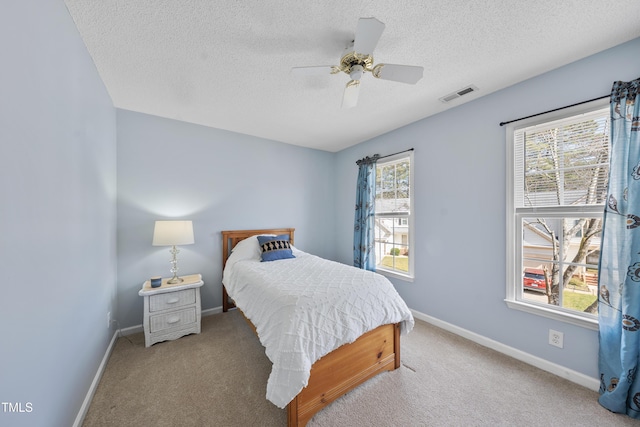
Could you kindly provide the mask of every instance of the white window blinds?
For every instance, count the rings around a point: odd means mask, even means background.
[[[609,136],[609,112],[607,107],[599,110],[543,124],[516,129],[514,133],[514,187],[515,207],[548,207],[588,205],[605,203],[608,176]]]

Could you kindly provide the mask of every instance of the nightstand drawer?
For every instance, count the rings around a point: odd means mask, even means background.
[[[168,329],[179,328],[196,322],[196,307],[191,307],[191,308],[158,315],[150,317],[150,332],[152,333],[162,331]]]
[[[195,303],[196,297],[196,289],[193,288],[180,291],[159,294],[150,296],[149,299],[149,311],[152,312],[173,308]]]

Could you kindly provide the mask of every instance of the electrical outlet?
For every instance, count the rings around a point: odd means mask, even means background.
[[[111,326],[111,312],[108,312],[107,315],[107,324],[108,330]]]
[[[549,344],[556,347],[563,348],[563,333],[561,332],[550,329],[549,332]]]

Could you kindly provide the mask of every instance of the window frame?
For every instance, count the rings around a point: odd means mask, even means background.
[[[414,204],[413,195],[415,194],[414,189],[414,158],[413,151],[407,151],[377,161],[376,168],[387,163],[392,163],[405,158],[409,158],[409,212],[400,215],[389,213],[375,213],[375,217],[394,217],[392,218],[406,217],[407,221],[409,243],[408,248],[410,256],[408,258],[408,273],[404,274],[395,270],[390,270],[376,265],[376,272],[392,278],[397,278],[409,282],[413,282],[415,278],[415,249]],[[376,184],[376,195],[378,189]]]
[[[599,110],[609,109],[609,99],[605,98],[548,113],[511,123],[506,126],[506,280],[506,291],[505,302],[509,308],[518,310],[572,324],[594,330],[598,330],[598,318],[587,317],[562,308],[523,299],[523,291],[521,267],[523,259],[522,248],[522,218],[529,216],[533,213],[541,217],[565,216],[588,217],[596,215],[603,217],[604,213],[604,204],[583,205],[579,210],[560,207],[542,207],[532,208],[524,213],[522,208],[518,213],[516,205],[516,183],[522,184],[522,180],[515,177],[516,168],[515,164],[516,158],[516,131],[550,122],[584,114],[589,114]]]

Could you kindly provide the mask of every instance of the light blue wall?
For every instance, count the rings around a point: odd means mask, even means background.
[[[329,258],[333,257],[334,192],[333,162],[335,154],[285,144],[240,134],[118,109],[118,293],[119,321],[121,328],[142,324],[142,298],[137,294],[143,282],[153,275],[169,276],[169,247],[151,247],[154,221],[160,219],[189,219],[193,221],[195,244],[180,247],[179,275],[201,273],[205,282],[202,292],[203,309],[220,307],[222,303],[221,292],[222,230],[296,227],[295,244],[302,250]]]
[[[0,14],[0,51],[2,55],[0,75],[0,261],[3,275],[0,298],[0,322],[2,334],[0,349],[0,402],[19,404],[24,411],[31,402],[32,412],[9,413],[5,405],[0,406],[0,426],[70,426],[74,421],[115,330],[107,327],[107,312],[115,307],[116,247],[116,115],[112,103],[63,1],[3,1]]]
[[[640,78],[640,38],[630,42],[386,134],[338,153],[335,166],[336,182],[341,183],[336,189],[336,260],[350,263],[352,256],[352,216],[357,170],[354,162],[360,158],[377,153],[383,155],[414,147],[415,188],[413,194],[416,219],[416,278],[414,283],[393,280],[399,292],[413,309],[558,364],[597,378],[597,332],[507,308],[504,302],[506,285],[505,238],[506,171],[505,166],[505,128],[498,126],[501,122],[609,94],[613,81]],[[564,332],[564,350],[547,344],[549,327]],[[422,84],[430,84],[427,78]]]

